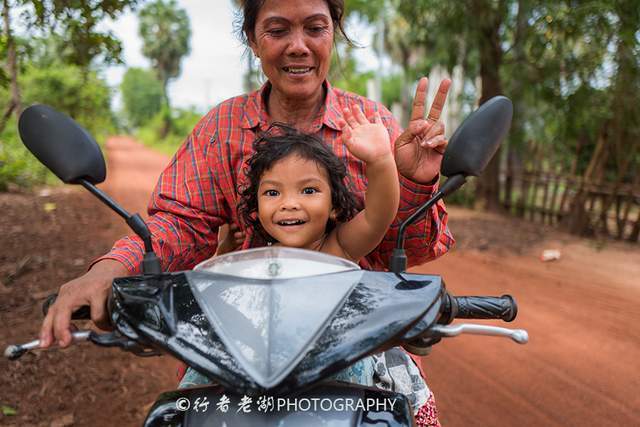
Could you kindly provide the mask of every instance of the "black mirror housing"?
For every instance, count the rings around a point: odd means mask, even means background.
[[[472,176],[479,176],[485,168],[506,136],[509,130],[513,113],[512,101],[503,96],[497,96],[487,101],[468,117],[460,126],[451,138],[443,157],[441,173],[449,178],[455,175]]]
[[[49,106],[37,104],[25,109],[19,119],[18,127],[20,136],[24,144],[34,155],[41,162],[65,183],[77,183],[80,178],[94,184],[102,183],[106,177],[106,168],[104,158],[98,145],[88,132],[68,116],[55,110]]]

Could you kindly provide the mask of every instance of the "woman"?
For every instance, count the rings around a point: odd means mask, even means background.
[[[346,164],[355,186],[354,193],[362,199],[366,186],[362,162],[351,155],[342,143],[340,125],[344,109],[356,103],[369,119],[379,113],[394,145],[396,165],[400,175],[401,201],[397,217],[380,246],[360,263],[366,269],[385,269],[395,242],[398,224],[431,196],[436,189],[442,155],[447,143],[439,117],[450,85],[449,79],[442,82],[426,120],[424,119],[427,78],[420,79],[416,93],[410,124],[404,133],[386,108],[362,97],[333,88],[327,80],[335,33],[342,33],[343,0],[249,0],[244,3],[243,37],[258,59],[268,80],[259,91],[227,100],[213,109],[201,119],[161,176],[150,202],[148,226],[153,236],[154,249],[161,259],[163,268],[168,271],[190,269],[197,263],[213,255],[216,249],[218,228],[224,224],[236,222],[237,190],[243,163],[252,153],[252,143],[258,132],[266,130],[272,122],[286,122],[302,131],[319,135]],[[107,327],[105,305],[112,278],[139,273],[143,250],[141,242],[136,236],[117,241],[111,252],[97,260],[86,274],[63,285],[42,326],[41,339],[43,349],[50,346],[55,338],[63,348],[72,342],[69,330],[71,313],[82,305],[90,305],[92,320],[100,327]],[[443,203],[439,203],[421,220],[407,229],[406,247],[410,265],[415,265],[442,255],[454,242],[446,226],[447,216]],[[389,360],[377,360],[372,369],[381,365],[396,367],[405,354],[397,351],[389,353]],[[262,246],[265,242],[247,228],[243,248]],[[433,415],[433,405],[425,405],[422,416]],[[415,377],[412,371],[407,373],[409,390]],[[390,370],[378,373],[382,383]]]

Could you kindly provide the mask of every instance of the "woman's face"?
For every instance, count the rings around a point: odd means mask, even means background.
[[[272,93],[291,101],[305,100],[318,95],[329,70],[334,31],[329,9],[325,0],[266,0],[259,11],[250,45],[255,55],[260,58],[263,71],[272,85]]]

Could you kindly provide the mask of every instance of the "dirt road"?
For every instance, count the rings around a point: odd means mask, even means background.
[[[458,251],[419,269],[443,275],[451,292],[457,294],[514,295],[519,303],[519,314],[512,326],[528,330],[531,342],[523,347],[506,339],[467,336],[450,339],[436,347],[425,363],[430,385],[436,394],[444,423],[457,426],[534,425],[636,425],[640,404],[640,309],[640,252],[637,247],[614,246],[598,251],[581,241],[559,242],[545,241],[546,247],[560,248],[563,255],[557,262],[541,263],[536,257],[544,245],[534,248],[525,256],[499,255],[490,252]]]
[[[594,245],[526,222],[451,208],[451,229],[458,238],[458,249],[418,271],[442,274],[453,294],[514,295],[519,303],[519,318],[510,326],[528,329],[531,343],[521,346],[502,338],[464,336],[437,345],[425,363],[429,384],[436,394],[443,426],[586,425],[635,425],[640,406],[640,327],[640,247],[610,243]],[[82,272],[87,261],[105,251],[113,240],[127,231],[122,222],[83,193],[55,190],[52,196],[2,196],[0,206],[6,212],[0,223],[16,244],[0,253],[0,322],[6,324],[2,342],[21,342],[37,333],[39,301],[58,285]],[[15,364],[0,363],[0,380],[12,388],[0,391],[0,403],[17,410],[17,416],[0,416],[0,425],[48,425],[53,420],[61,424],[70,420],[77,425],[138,425],[147,405],[158,392],[173,386],[173,362],[166,358],[143,360],[114,351],[83,347],[60,352],[46,352]],[[126,139],[116,138],[108,142],[108,180],[104,188],[131,212],[144,212],[149,193],[168,158],[152,152]],[[543,263],[537,258],[543,248],[560,248],[562,255],[559,261]],[[45,201],[58,203],[57,212],[41,212]],[[92,240],[83,237],[83,230],[95,221]],[[15,223],[28,218],[30,225]]]

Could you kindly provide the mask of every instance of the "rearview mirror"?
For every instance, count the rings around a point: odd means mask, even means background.
[[[472,176],[479,176],[495,153],[507,134],[510,127],[513,111],[512,101],[503,96],[497,96],[489,100],[468,116],[451,137],[442,161],[441,173],[449,178],[455,175]]]
[[[485,168],[506,136],[511,124],[513,109],[511,101],[503,96],[497,96],[489,100],[468,116],[454,133],[449,142],[445,151],[441,167],[441,174],[448,177],[435,194],[400,224],[396,244],[389,263],[389,269],[393,272],[399,273],[405,271],[407,267],[407,258],[403,247],[406,227],[414,222],[441,199],[455,191],[464,184],[468,176],[479,176]]]
[[[143,241],[145,249],[142,265],[143,273],[148,274],[157,274],[162,272],[160,263],[153,250],[150,232],[141,216],[137,214],[131,215],[95,185],[102,182],[106,179],[106,167],[103,155],[98,145],[88,132],[67,115],[61,113],[46,105],[33,105],[23,111],[19,119],[18,127],[20,136],[24,144],[34,155],[39,161],[49,169],[65,183],[81,185],[126,220],[127,223]]]
[[[33,153],[35,157],[65,183],[77,183],[81,178],[93,184],[102,183],[106,177],[106,168],[104,158],[98,145],[89,133],[68,116],[45,105],[34,105],[24,110],[19,119],[18,127],[20,136],[25,146]]]

